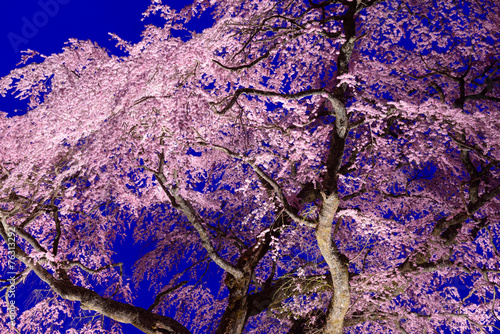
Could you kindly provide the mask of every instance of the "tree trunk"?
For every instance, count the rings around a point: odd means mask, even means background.
[[[230,291],[228,304],[221,318],[216,334],[238,334],[242,333],[248,317],[247,315],[249,310],[249,301],[248,290],[250,282],[250,275],[246,275],[241,279],[237,279],[227,273],[226,284]]]
[[[342,260],[339,252],[332,239],[332,227],[333,219],[338,207],[339,201],[338,197],[335,192],[328,196],[323,195],[323,201],[319,216],[316,232],[316,237],[318,245],[323,256],[329,267],[332,278],[333,296],[329,305],[326,317],[326,324],[323,331],[324,334],[342,334],[344,319],[350,304],[350,293],[348,269],[347,265]]]

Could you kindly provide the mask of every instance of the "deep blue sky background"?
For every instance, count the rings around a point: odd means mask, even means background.
[[[114,47],[115,43],[110,39],[109,32],[115,33],[123,39],[133,42],[138,42],[142,31],[145,25],[150,24],[163,25],[164,20],[159,17],[150,17],[141,22],[142,14],[150,4],[150,0],[137,0],[131,1],[109,0],[2,0],[0,4],[0,77],[7,75],[21,60],[21,50],[31,49],[46,55],[61,52],[65,42],[70,38],[85,40],[89,39],[108,49],[115,54],[121,54],[119,50]],[[132,265],[147,250],[139,245],[132,246],[133,242],[132,235],[125,237],[125,241],[117,250],[117,261],[124,262],[124,273],[126,277],[132,277]],[[25,113],[26,107],[26,102],[16,100],[12,97],[0,98],[0,111],[6,112],[11,116]],[[23,309],[32,300],[37,289],[44,289],[43,284],[34,282],[30,291],[20,291],[16,297],[16,304]],[[153,296],[148,286],[141,286],[141,291],[133,304],[147,308],[153,301]],[[187,28],[200,32],[212,23],[209,14],[204,14],[200,19],[189,24]],[[169,5],[175,9],[181,9],[192,0],[165,0],[162,2]],[[130,325],[124,326],[124,333],[128,334],[143,333]]]

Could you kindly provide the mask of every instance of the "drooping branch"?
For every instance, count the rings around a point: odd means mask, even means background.
[[[500,184],[489,191],[480,196],[477,201],[473,203],[469,203],[465,209],[456,214],[452,217],[444,217],[438,220],[432,231],[431,235],[435,237],[440,236],[445,242],[445,246],[453,243],[458,233],[464,222],[484,206],[488,204],[491,200],[500,194]],[[398,266],[398,269],[403,272],[408,272],[416,268],[433,268],[440,263],[430,263],[431,254],[425,254],[419,253],[415,260],[412,260],[409,255],[405,261]],[[446,266],[450,266],[450,263],[445,261]]]
[[[476,202],[467,205],[467,211],[464,210],[454,215],[451,219],[447,220],[447,217],[442,218],[438,221],[433,230],[432,233],[433,236],[440,236],[446,240],[446,242],[452,242],[456,235],[457,231],[468,218],[475,213],[494,198],[500,194],[500,184],[480,196]]]
[[[292,220],[300,224],[310,227],[315,227],[316,223],[314,220],[306,218],[300,216],[296,211],[289,203],[281,188],[277,182],[266,174],[254,161],[249,161],[243,156],[228,149],[224,147],[219,145],[211,144],[210,146],[216,149],[225,153],[230,156],[238,159],[247,162],[261,179],[275,191],[280,201],[284,208],[284,210]],[[204,146],[209,144],[203,143]]]
[[[217,114],[224,114],[232,108],[237,101],[240,96],[245,94],[250,95],[262,96],[267,97],[274,97],[281,98],[285,100],[305,98],[311,96],[325,96],[331,101],[336,111],[336,107],[340,102],[334,96],[324,89],[311,89],[300,92],[288,94],[251,88],[239,88],[233,93],[232,97],[225,107],[219,111],[214,107],[221,104],[225,101],[225,99],[216,103],[211,102],[210,105],[213,111]]]
[[[32,271],[51,288],[54,293],[67,300],[80,302],[82,309],[92,310],[118,322],[131,324],[147,334],[191,334],[182,324],[171,318],[149,312],[145,309],[106,298],[104,298],[97,293],[89,289],[74,285],[66,276],[61,279],[57,279],[47,270],[41,266],[38,262],[34,262],[21,248],[17,246],[15,252],[15,257],[25,265],[28,269]],[[7,243],[8,238],[2,223],[0,226],[0,234]]]
[[[160,293],[156,296],[154,301],[153,304],[146,310],[150,311],[154,310],[159,304],[165,295],[169,294],[170,293],[187,284],[189,282],[187,281],[183,281],[178,284]]]
[[[327,263],[332,277],[332,284],[334,295],[330,302],[326,324],[324,330],[324,334],[338,334],[342,333],[344,319],[350,304],[350,298],[349,275],[347,264],[343,262],[339,252],[332,238],[332,223],[339,204],[339,199],[337,193],[333,193],[328,196],[322,193],[323,201],[319,212],[317,229],[315,234],[317,243],[322,255]]]
[[[285,211],[290,217],[294,221],[300,224],[310,227],[316,227],[316,221],[314,220],[302,217],[297,213],[295,209],[291,207],[282,190],[275,180],[268,176],[258,165],[253,162],[248,163],[260,177],[262,179],[270,185],[276,193],[280,201],[283,206]]]
[[[232,71],[236,71],[247,68],[251,68],[262,60],[268,57],[269,57],[270,53],[268,50],[266,53],[261,56],[257,58],[253,61],[248,64],[236,66],[228,66],[224,65],[218,61],[217,60],[213,60],[213,62],[225,69]]]
[[[166,178],[163,172],[164,164],[164,158],[163,153],[158,154],[160,162],[158,171],[155,172],[155,175],[162,188],[170,200],[173,207],[183,212],[186,217],[196,230],[200,237],[203,246],[207,252],[209,257],[222,269],[237,278],[243,277],[243,272],[221,257],[214,248],[210,240],[210,237],[208,232],[203,225],[202,220],[190,203],[181,196],[174,187],[169,188]]]
[[[309,334],[318,333],[319,329],[323,328],[326,324],[326,316],[323,310],[319,309],[314,309],[306,315],[293,322],[293,324],[287,333],[288,334]],[[315,319],[315,323],[311,323],[311,319]]]
[[[250,295],[250,305],[249,316],[253,316],[258,314],[269,308],[277,307],[280,303],[291,297],[303,294],[307,294],[321,291],[326,289],[330,289],[332,284],[330,275],[312,275],[310,276],[301,277],[293,276],[287,276],[265,283],[261,291],[254,293]],[[297,289],[298,285],[301,289]]]
[[[31,271],[29,268],[25,268],[22,272],[18,273],[13,277],[14,279],[15,284],[17,284],[19,283],[27,277]],[[9,283],[0,288],[0,292],[6,289],[11,285],[12,279],[0,279],[0,283]]]

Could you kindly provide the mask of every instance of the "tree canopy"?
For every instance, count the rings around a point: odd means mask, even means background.
[[[145,333],[326,333],[492,333],[500,331],[500,84],[500,4],[495,0],[352,0],[230,0],[196,0],[179,13],[155,0],[144,14],[164,17],[165,26],[147,26],[137,45],[113,36],[126,56],[116,56],[91,41],[69,40],[62,53],[47,56],[28,49],[22,65],[0,80],[0,92],[29,100],[29,109],[23,116],[0,117],[0,258],[2,291],[0,329],[1,333],[121,333],[121,324],[130,323]],[[150,246],[134,267],[133,283],[122,277],[123,265],[114,262],[117,245],[131,232],[137,244]],[[171,34],[208,9],[216,20],[213,26],[184,40]],[[38,279],[49,289],[21,312],[11,296]],[[133,304],[139,284],[151,285],[151,305],[147,310]]]

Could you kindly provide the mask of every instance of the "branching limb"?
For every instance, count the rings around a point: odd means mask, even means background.
[[[71,269],[77,267],[83,270],[88,273],[93,274],[97,274],[102,271],[115,267],[119,267],[120,271],[120,276],[122,275],[123,271],[123,263],[115,263],[104,266],[97,269],[92,269],[84,265],[80,262],[78,261],[65,261],[67,262],[62,262],[62,268],[65,269]]]
[[[211,259],[221,268],[236,278],[242,278],[244,274],[242,271],[221,257],[216,251],[211,243],[209,234],[203,225],[202,220],[190,203],[190,202],[186,200],[178,193],[176,188],[173,186],[169,188],[167,180],[163,172],[164,164],[164,157],[163,153],[158,154],[160,162],[158,171],[155,171],[155,175],[159,182],[163,190],[169,199],[173,207],[183,212],[184,214],[199,234],[202,244]]]
[[[14,276],[14,280],[16,285],[25,279],[25,277],[32,271],[28,268],[26,268],[21,272],[19,273]],[[5,279],[0,279],[0,283],[4,283],[8,282],[10,283],[0,288],[0,292],[8,288],[11,284],[11,280]]]
[[[458,230],[466,220],[469,216],[468,212],[472,215],[476,213],[480,209],[494,198],[500,194],[500,184],[492,189],[486,192],[481,196],[480,196],[476,202],[470,203],[467,207],[467,211],[462,211],[452,217],[451,219],[447,220],[447,217],[439,219],[432,232],[432,236],[440,236],[445,239],[447,243],[451,243],[454,239]]]
[[[332,95],[324,89],[313,89],[307,90],[300,92],[288,94],[257,89],[251,88],[238,88],[234,93],[232,97],[229,102],[222,110],[218,111],[215,107],[223,103],[226,99],[216,103],[210,103],[212,110],[217,114],[224,114],[232,108],[237,101],[240,96],[244,94],[260,96],[269,97],[274,97],[281,98],[286,100],[303,98],[305,97],[322,95],[327,96],[330,101],[334,106],[334,110],[341,103]]]
[[[232,157],[247,162],[261,179],[269,185],[276,193],[280,201],[284,208],[284,210],[292,220],[302,225],[315,228],[316,224],[315,220],[309,219],[302,217],[297,213],[295,209],[291,207],[282,190],[275,180],[268,176],[256,163],[252,161],[248,161],[243,155],[236,153],[220,145],[210,144],[213,148],[223,152]],[[205,143],[201,143],[204,145],[209,145]]]
[[[187,281],[183,281],[178,284],[162,292],[157,295],[154,302],[153,303],[147,310],[150,311],[154,310],[159,304],[165,295],[169,294],[170,293],[187,284],[189,282]]]
[[[268,50],[265,54],[257,58],[253,61],[251,63],[238,66],[228,66],[224,65],[218,61],[216,60],[211,60],[215,63],[221,67],[228,70],[233,71],[237,71],[242,69],[251,68],[262,60],[268,57],[269,57],[270,53]]]
[[[329,195],[322,194],[323,199],[318,218],[318,225],[316,231],[316,240],[321,253],[328,265],[332,278],[332,286],[334,291],[334,295],[330,303],[325,329],[325,333],[342,333],[344,319],[350,304],[350,298],[349,275],[347,265],[343,262],[336,245],[332,239],[332,222],[337,211],[339,203],[338,195],[335,192]]]
[[[310,219],[302,217],[296,213],[296,210],[291,207],[282,190],[275,180],[268,176],[258,165],[253,162],[249,162],[250,165],[258,175],[262,179],[270,185],[276,193],[280,201],[284,208],[284,210],[290,217],[294,221],[300,224],[310,227],[316,227],[317,224],[315,220]]]
[[[110,299],[104,298],[94,291],[86,288],[74,285],[71,281],[65,279],[61,280],[56,279],[53,275],[38,263],[33,261],[31,257],[20,248],[16,247],[15,257],[25,265],[28,269],[32,271],[43,281],[57,294],[64,299],[72,301],[77,301],[81,303],[81,308],[96,311],[102,315],[119,322],[131,324],[147,334],[191,334],[186,328],[175,320],[171,318],[149,312],[144,309]],[[2,223],[0,226],[0,235],[7,241],[8,237]]]
[[[34,210],[33,213],[28,216],[19,226],[24,229],[26,227],[30,224],[41,215],[44,213],[44,210]]]
[[[58,210],[54,210],[53,213],[54,220],[56,227],[56,235],[54,239],[53,246],[52,254],[55,256],[56,256],[58,251],[58,247],[61,235],[61,223],[59,218],[59,214]]]

